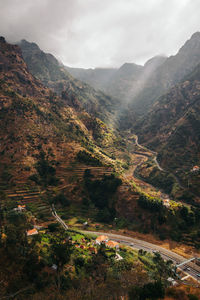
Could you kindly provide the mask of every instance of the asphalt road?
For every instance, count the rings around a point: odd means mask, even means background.
[[[115,234],[107,232],[90,231],[82,230],[83,233],[86,233],[98,235],[106,235],[111,239],[116,241],[121,244],[132,247],[134,249],[138,249],[136,250],[142,249],[146,251],[151,252],[153,253],[154,251],[159,252],[162,257],[167,260],[172,260],[175,265],[179,264],[185,261],[186,260],[184,257],[177,254],[171,251],[154,244],[141,240],[134,238],[129,237],[122,235]],[[189,275],[200,282],[200,267],[191,262],[187,263],[179,268],[185,272],[185,274]],[[54,205],[52,207],[52,214],[56,219],[63,227],[66,230],[68,230],[68,226],[65,223],[57,214]],[[187,271],[184,270],[186,267],[189,268]]]
[[[101,232],[87,231],[83,230],[82,232],[85,233],[94,234],[98,236],[99,235],[105,235],[109,237],[111,239],[120,243],[121,244],[132,247],[134,249],[138,249],[136,250],[142,249],[146,251],[154,253],[152,252],[156,251],[159,252],[163,259],[168,260],[172,260],[175,265],[179,264],[187,260],[186,258],[177,254],[172,251],[166,249],[154,244],[141,240],[129,237],[122,235],[115,234],[107,232]],[[181,270],[185,272],[185,274],[189,275],[195,279],[196,280],[200,281],[200,277],[196,275],[200,273],[200,267],[191,262],[179,267]],[[190,270],[185,271],[184,268],[190,268]]]

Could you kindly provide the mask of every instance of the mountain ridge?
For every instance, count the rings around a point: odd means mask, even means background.
[[[5,38],[0,38],[0,133],[0,139],[1,171],[0,177],[9,169],[9,176],[15,181],[21,178],[28,179],[28,177],[34,170],[34,166],[37,160],[40,150],[51,154],[55,161],[62,161],[69,156],[68,163],[72,162],[76,158],[76,154],[80,151],[88,152],[87,156],[95,158],[99,157],[101,161],[106,160],[109,165],[112,161],[107,156],[99,151],[99,146],[107,147],[111,144],[115,143],[119,138],[101,121],[80,108],[78,110],[69,104],[75,96],[66,94],[64,98],[54,94],[53,91],[44,86],[41,82],[30,73],[23,59],[21,50],[19,46],[6,43]],[[20,176],[16,176],[19,171]]]
[[[118,103],[117,99],[113,99],[102,92],[94,89],[87,84],[73,78],[66,69],[53,55],[46,53],[39,48],[39,46],[35,47],[36,43],[30,43],[24,40],[18,44],[22,50],[22,54],[26,63],[27,63],[30,72],[35,76],[42,81],[44,85],[50,88],[64,99],[71,97],[75,98],[76,106],[78,105],[80,108],[84,109],[89,113],[101,119],[111,125],[112,121],[113,113]],[[67,104],[72,104],[73,101],[71,101]]]

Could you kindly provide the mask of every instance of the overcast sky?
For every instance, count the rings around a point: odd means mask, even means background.
[[[175,54],[184,43],[195,32],[200,30],[200,0],[0,0],[0,35],[5,36],[8,41],[16,42],[24,38],[31,42],[36,42],[43,51],[52,53],[66,65],[76,67],[118,67],[125,62],[133,62],[143,64],[148,59],[155,55],[162,54],[170,55]]]

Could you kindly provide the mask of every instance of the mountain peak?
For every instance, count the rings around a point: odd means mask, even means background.
[[[119,68],[121,69],[125,69],[129,68],[134,69],[135,67],[135,69],[143,67],[140,65],[138,65],[134,63],[125,63]]]
[[[19,44],[20,47],[23,47],[23,49],[36,50],[40,50],[39,46],[35,43],[33,42],[28,42],[27,40],[23,39],[22,39]]]
[[[191,39],[200,39],[200,32],[198,31],[194,33],[191,37]]]
[[[4,37],[2,36],[0,36],[0,43],[6,43],[6,41]]]
[[[187,54],[188,56],[188,54],[193,55],[193,56],[197,54],[198,55],[199,55],[200,45],[200,32],[195,32],[191,37],[189,40],[187,40],[185,44],[180,48],[179,53],[183,54]]]
[[[156,56],[155,56],[146,61],[146,63],[144,65],[145,69],[147,67],[154,66],[155,68],[163,63],[164,63],[164,62],[167,58],[167,56],[162,55],[158,55]]]
[[[128,76],[132,75],[141,71],[143,67],[140,65],[138,65],[134,63],[125,63],[119,68],[118,73],[121,74],[126,74]]]

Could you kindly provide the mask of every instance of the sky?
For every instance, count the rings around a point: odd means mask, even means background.
[[[53,54],[66,65],[73,67],[91,68],[98,67],[120,67],[123,63],[127,62],[143,64],[151,57],[164,54],[168,56],[176,54],[178,50],[193,33],[200,30],[200,20],[199,16],[200,8],[200,0],[0,0],[0,35],[4,36],[8,41],[14,43],[23,39],[37,43],[43,51]]]

